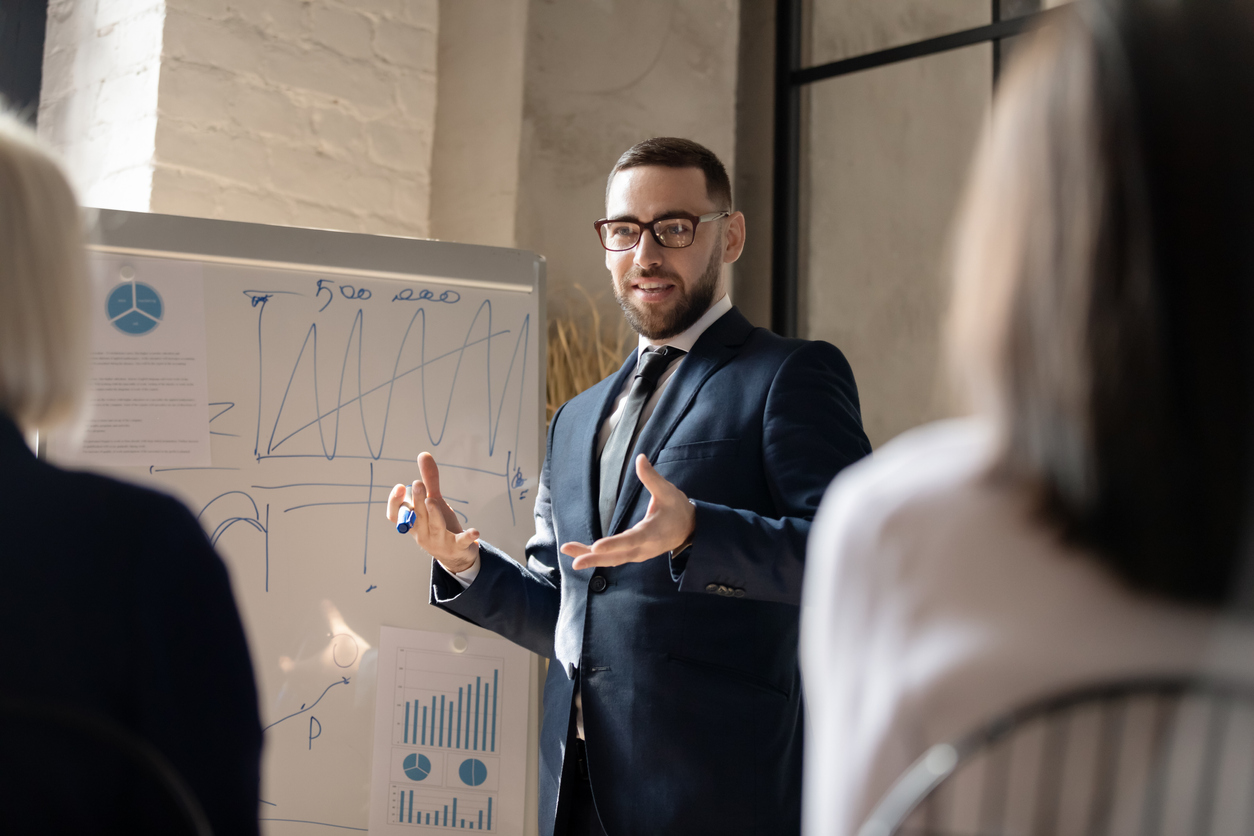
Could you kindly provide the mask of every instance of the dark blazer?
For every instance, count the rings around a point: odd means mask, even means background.
[[[851,369],[839,350],[827,343],[785,339],[750,324],[735,308],[707,328],[671,379],[634,448],[696,503],[695,544],[683,554],[607,569],[575,571],[556,547],[570,541],[589,543],[599,538],[597,435],[636,362],[635,351],[619,372],[566,403],[552,419],[525,568],[489,545],[481,544],[482,571],[467,590],[433,561],[432,603],[549,658],[540,753],[540,830],[554,834],[576,678],[582,694],[589,774],[599,814],[609,834],[797,833],[800,829],[802,706],[797,650],[800,593],[807,533],[824,490],[839,470],[870,452]],[[609,533],[620,532],[642,519],[650,498],[629,466]]]
[[[57,706],[109,719],[151,743],[176,768],[202,805],[216,834],[257,834],[262,733],[249,653],[224,566],[191,513],[169,496],[103,477],[65,471],[35,460],[14,423],[0,412],[0,510],[6,522],[0,542],[0,635],[4,636],[4,664],[0,666],[0,702]],[[0,803],[0,830],[7,832],[175,833],[171,820],[136,783],[124,759],[114,759],[88,739],[34,727],[25,730],[30,740],[16,750],[7,738],[0,761],[0,797],[29,785],[33,794],[18,804]],[[0,711],[0,724],[12,731],[12,720]]]

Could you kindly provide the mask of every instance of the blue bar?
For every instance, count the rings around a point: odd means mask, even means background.
[[[411,824],[413,821],[413,791],[409,791],[409,818],[408,820]],[[421,816],[420,819],[421,822]]]
[[[475,709],[474,742],[473,748],[478,750],[479,746],[478,742],[479,736],[479,717],[480,695],[480,686],[481,678],[476,676]]]
[[[456,741],[456,747],[461,749],[461,728],[462,716],[463,694],[463,689],[459,687],[458,692],[457,728]]]
[[[427,813],[426,816],[426,822],[427,824],[431,824],[431,813]]]
[[[453,744],[453,729],[454,721],[451,697],[450,696],[449,703],[448,726],[448,744],[451,748]]]
[[[498,681],[499,675],[499,669],[494,671],[493,696],[492,715],[491,752],[495,752],[495,734],[497,706],[497,700],[499,685]],[[490,812],[489,814],[489,830],[490,828]]]
[[[470,691],[471,687],[469,682],[466,687],[466,701],[467,705],[465,734],[464,739],[464,747],[469,749],[471,741],[471,723],[470,698]]]
[[[398,816],[398,822],[404,823],[405,817],[404,808],[405,804],[405,794],[403,790],[400,796],[400,804]]]
[[[487,812],[487,829],[491,831],[492,825],[492,798],[491,796],[488,797]]]
[[[454,822],[454,826],[456,826],[457,818],[457,799],[454,797],[452,807],[452,813]]]
[[[443,826],[448,826],[448,807],[446,804],[444,807],[444,817]],[[439,824],[439,820],[437,815],[437,825]]]
[[[490,687],[485,684],[484,689],[483,722],[484,735],[483,740],[482,751],[487,751],[488,745],[488,710],[489,712],[488,696]]]
[[[433,695],[431,702],[431,729],[430,731],[431,745],[435,745],[436,737],[436,732],[435,725],[436,721],[435,712],[436,699]]]
[[[427,717],[427,710],[424,705],[422,709],[423,722],[421,740],[422,745],[426,745]],[[415,705],[415,712],[417,707]]]
[[[478,829],[483,829],[483,810],[478,811]]]
[[[444,725],[445,703],[444,695],[440,695],[440,720],[439,741],[438,745],[443,746],[444,744]]]
[[[409,728],[410,706],[408,700],[405,704],[404,734],[404,742],[408,744],[409,742]]]

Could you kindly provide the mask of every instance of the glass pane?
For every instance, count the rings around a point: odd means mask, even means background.
[[[876,446],[905,429],[946,414],[948,400],[941,381],[940,324],[947,297],[944,256],[953,213],[991,99],[992,46],[986,43],[811,84],[805,90],[806,121],[803,150],[800,303],[802,336],[830,341],[843,351],[852,365],[861,395],[864,426]]]
[[[988,24],[992,21],[992,0],[809,0],[803,22],[805,50],[803,63],[807,66],[819,65]]]

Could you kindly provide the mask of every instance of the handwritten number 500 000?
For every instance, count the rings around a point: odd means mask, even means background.
[[[452,290],[442,291],[438,296],[429,289],[420,289],[416,295],[412,288],[406,288],[397,293],[392,299],[393,302],[402,301],[432,301],[451,304],[460,301],[460,294]],[[343,297],[350,300],[369,300],[372,296],[372,292],[367,288],[357,288],[351,285],[344,284],[338,286],[340,292]],[[319,310],[319,313],[327,308],[335,298],[333,288],[337,286],[335,282],[323,279],[317,281],[316,299],[323,292],[328,293],[328,298]]]

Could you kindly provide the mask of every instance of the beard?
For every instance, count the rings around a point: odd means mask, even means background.
[[[722,247],[715,246],[705,271],[691,287],[677,274],[659,269],[643,271],[634,268],[626,273],[621,283],[614,282],[615,297],[632,329],[649,340],[666,340],[681,334],[697,322],[705,313],[713,302],[722,266]],[[669,308],[662,310],[643,309],[630,298],[631,283],[637,279],[662,278],[675,282],[676,296]]]

